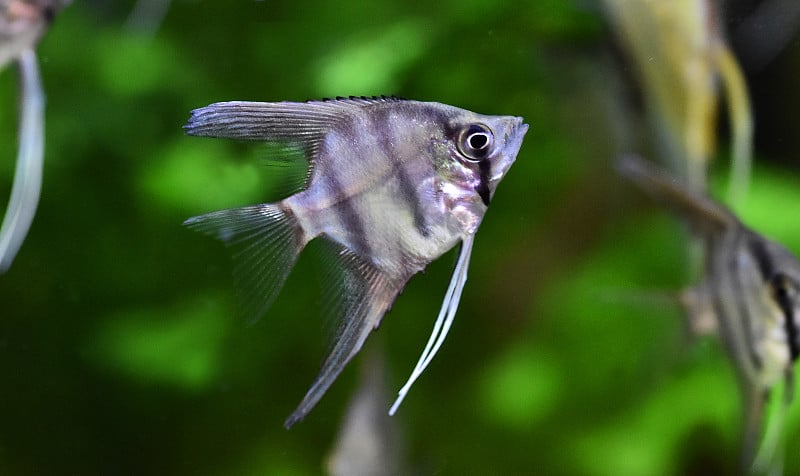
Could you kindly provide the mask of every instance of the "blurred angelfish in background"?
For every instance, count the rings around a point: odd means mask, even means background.
[[[17,61],[20,78],[20,92],[19,147],[15,174],[11,195],[0,230],[0,273],[6,272],[11,265],[28,232],[36,210],[40,193],[44,150],[44,95],[36,59],[35,46],[59,10],[68,4],[70,0],[0,0],[0,70],[13,61]]]
[[[520,117],[482,115],[444,104],[387,98],[348,98],[303,102],[220,102],[194,111],[185,129],[189,135],[241,139],[276,143],[301,150],[309,165],[304,190],[278,202],[220,211],[186,220],[185,224],[235,247],[235,273],[241,289],[245,311],[252,319],[263,314],[278,294],[302,250],[313,238],[322,237],[333,249],[338,273],[331,284],[335,287],[333,309],[341,323],[321,371],[300,404],[284,423],[287,428],[306,416],[361,347],[369,333],[376,328],[410,278],[460,242],[461,246],[458,261],[432,334],[414,371],[389,412],[393,414],[409,389],[441,346],[455,315],[466,278],[474,237],[495,191],[516,157],[528,127]]]
[[[708,164],[715,151],[719,79],[724,87],[732,135],[732,165],[728,201],[735,206],[744,199],[750,175],[753,127],[748,94],[744,77],[734,56],[723,37],[719,7],[716,0],[603,0],[620,43],[634,62],[636,75],[641,84],[647,109],[655,129],[663,160],[668,163],[674,174],[683,179],[695,190],[706,190]]]
[[[734,365],[743,400],[745,427],[742,462],[745,469],[773,474],[782,463],[783,423],[793,392],[793,366],[800,352],[800,261],[781,245],[765,238],[743,225],[730,210],[673,179],[670,175],[636,156],[627,156],[618,163],[619,172],[687,222],[692,231],[706,243],[705,273],[699,284],[686,290],[682,296],[682,303],[694,328],[704,328],[708,332],[716,332]],[[771,390],[784,379],[783,398],[778,411],[764,430],[765,405]],[[753,459],[759,439],[762,443],[758,458]]]

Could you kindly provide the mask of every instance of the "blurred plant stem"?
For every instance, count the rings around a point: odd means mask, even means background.
[[[327,472],[333,476],[374,476],[398,474],[400,452],[396,424],[387,412],[388,395],[386,389],[386,366],[383,348],[380,340],[375,345],[371,345],[363,356],[359,387],[353,396],[332,450],[327,460]]]

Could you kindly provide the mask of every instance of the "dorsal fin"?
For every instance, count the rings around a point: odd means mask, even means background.
[[[314,163],[321,141],[327,132],[334,128],[338,122],[350,116],[357,110],[373,105],[404,101],[400,98],[383,96],[369,97],[352,97],[328,99],[301,102],[259,102],[237,101],[215,103],[192,111],[190,118],[184,128],[188,135],[283,143],[303,149],[311,171],[314,167]]]
[[[329,283],[339,291],[330,306],[333,313],[337,315],[339,324],[333,344],[317,377],[301,402],[284,424],[287,429],[304,418],[319,401],[347,364],[359,351],[367,337],[378,325],[406,283],[407,279],[394,279],[364,259],[338,244],[331,242],[327,244],[334,250],[338,270],[342,271],[336,282]]]
[[[616,164],[618,172],[629,179],[641,189],[658,201],[689,222],[692,227],[707,233],[712,233],[738,226],[742,226],[737,218],[725,207],[719,204],[697,191],[691,190],[686,186],[655,165],[635,155],[627,155],[619,159]]]
[[[323,102],[330,103],[356,104],[361,106],[381,103],[405,101],[406,99],[395,96],[386,96],[382,95],[380,96],[347,96],[349,97],[338,96],[334,98],[325,98],[320,101],[314,100],[305,101],[307,103]]]

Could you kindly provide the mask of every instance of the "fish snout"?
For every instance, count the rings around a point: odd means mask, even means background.
[[[523,117],[514,117],[510,129],[506,135],[505,153],[509,155],[516,156],[522,144],[523,139],[527,132],[529,127],[529,125],[525,123]]]

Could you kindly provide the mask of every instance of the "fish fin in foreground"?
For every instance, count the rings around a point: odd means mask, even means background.
[[[263,204],[219,211],[191,218],[185,221],[183,225],[223,241],[226,245],[233,248],[234,276],[240,295],[243,310],[248,323],[252,324],[265,313],[279,293],[307,242],[305,234],[290,209],[280,202],[272,204]]]
[[[467,235],[462,243],[457,263],[441,308],[430,337],[409,379],[399,392],[396,400],[389,410],[389,415],[394,415],[413,384],[430,363],[444,341],[451,326],[457,311],[463,289],[466,282],[474,235]]]
[[[636,155],[626,155],[617,160],[616,167],[618,172],[635,183],[638,187],[658,201],[662,203],[684,218],[688,220],[693,228],[709,233],[717,232],[739,224],[738,220],[729,210],[706,197],[699,191],[692,191],[658,167]]]
[[[370,263],[343,247],[336,245],[337,249],[337,260],[343,272],[339,283],[334,283],[341,287],[338,300],[334,306],[339,317],[339,323],[333,345],[324,362],[322,369],[299,405],[283,424],[288,429],[305,417],[319,401],[347,364],[359,351],[368,335],[379,325],[383,316],[391,306],[407,280],[393,279]]]

